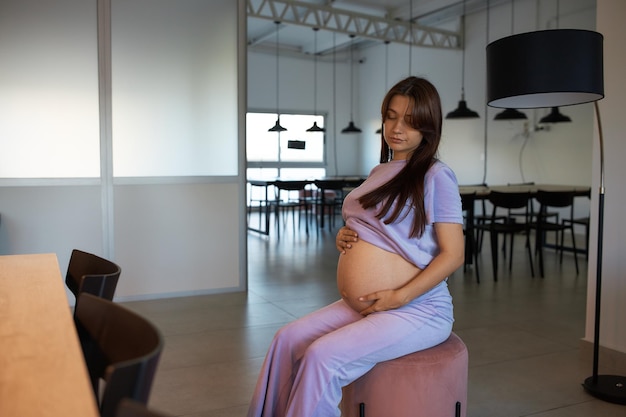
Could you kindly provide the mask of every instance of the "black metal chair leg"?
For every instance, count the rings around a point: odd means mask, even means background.
[[[493,277],[494,281],[497,281],[498,259],[498,240],[497,233],[493,232],[490,232],[492,263]]]

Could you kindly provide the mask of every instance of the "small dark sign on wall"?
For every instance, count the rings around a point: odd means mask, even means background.
[[[291,149],[301,149],[301,150],[305,149],[306,142],[305,141],[297,140],[289,140],[288,143],[288,148]]]

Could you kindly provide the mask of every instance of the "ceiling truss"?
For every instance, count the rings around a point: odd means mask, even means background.
[[[462,44],[461,33],[423,26],[411,22],[368,15],[339,9],[331,7],[292,0],[247,0],[247,16],[279,22],[298,25],[312,28],[316,27],[325,30],[371,39],[424,47],[430,47],[446,49],[459,49]]]

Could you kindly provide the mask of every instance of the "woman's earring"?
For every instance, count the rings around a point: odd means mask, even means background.
[[[393,158],[393,153],[391,148],[388,148],[388,161],[391,161]]]

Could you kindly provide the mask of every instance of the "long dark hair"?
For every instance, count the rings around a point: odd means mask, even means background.
[[[359,199],[360,204],[366,209],[373,207],[380,203],[384,203],[376,216],[380,219],[384,219],[385,224],[389,224],[396,220],[406,204],[413,204],[415,212],[410,237],[419,237],[424,232],[427,220],[424,205],[424,181],[426,173],[436,160],[438,148],[440,142],[442,126],[442,114],[440,97],[435,87],[428,81],[422,78],[411,76],[395,84],[388,92],[382,102],[381,113],[383,125],[386,120],[392,98],[398,94],[408,98],[412,107],[410,122],[412,127],[420,131],[423,137],[419,146],[411,155],[407,161],[406,165],[397,175],[384,185],[366,194]],[[384,141],[384,128],[381,134],[381,146],[380,163],[388,163],[391,159],[390,147]],[[395,206],[392,213],[388,215],[395,200]]]

